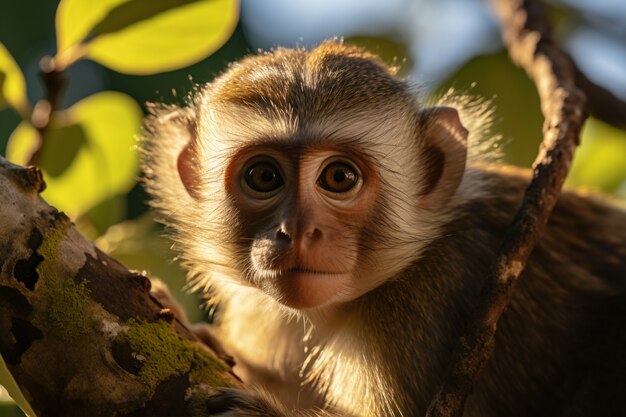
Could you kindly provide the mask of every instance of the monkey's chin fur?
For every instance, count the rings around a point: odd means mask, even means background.
[[[259,274],[263,276],[261,281],[263,289],[280,302],[288,307],[301,310],[322,307],[344,298],[346,288],[352,274],[348,272],[329,272],[312,270],[300,268],[295,268],[284,271],[264,271]]]

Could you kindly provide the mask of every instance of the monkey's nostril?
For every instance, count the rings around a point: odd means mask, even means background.
[[[316,240],[322,237],[322,232],[318,229],[316,228],[311,231],[306,232],[306,237],[309,239]]]
[[[287,233],[280,229],[276,231],[276,237],[275,235],[276,240],[281,241],[289,241],[291,240],[291,236]]]

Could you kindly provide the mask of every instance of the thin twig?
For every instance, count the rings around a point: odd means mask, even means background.
[[[36,104],[31,115],[31,123],[36,129],[38,133],[38,143],[31,156],[28,163],[30,165],[37,165],[39,154],[43,145],[43,141],[54,112],[60,107],[61,97],[66,84],[66,80],[64,70],[57,68],[54,58],[46,56],[40,62],[40,73],[46,89],[46,97],[38,102]]]
[[[532,250],[541,236],[549,216],[556,202],[572,160],[574,152],[579,140],[579,133],[586,116],[586,96],[576,85],[577,79],[574,63],[553,41],[550,36],[549,25],[543,5],[537,0],[491,0],[502,25],[504,41],[513,61],[525,70],[537,87],[545,120],[543,128],[543,140],[534,167],[533,179],[526,192],[523,202],[506,234],[481,295],[476,312],[465,336],[461,337],[442,387],[430,405],[427,417],[461,417],[466,399],[493,349],[497,321],[509,303],[516,282],[523,269]]]

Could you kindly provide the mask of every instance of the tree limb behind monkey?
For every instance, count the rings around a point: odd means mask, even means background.
[[[237,416],[422,416],[444,373],[453,348],[468,320],[506,227],[520,201],[529,177],[527,171],[502,165],[492,151],[497,139],[485,137],[489,129],[489,108],[463,97],[446,96],[432,107],[422,104],[408,82],[394,78],[394,70],[363,50],[330,40],[311,50],[283,49],[244,59],[195,93],[186,107],[153,106],[143,139],[143,163],[147,187],[164,223],[169,226],[193,286],[218,305],[217,337],[237,363],[235,371],[253,390],[225,390],[207,402],[207,414]],[[603,200],[567,191],[561,196],[542,239],[529,260],[509,308],[500,321],[494,352],[466,405],[465,416],[610,416],[626,414],[626,257],[626,211]]]

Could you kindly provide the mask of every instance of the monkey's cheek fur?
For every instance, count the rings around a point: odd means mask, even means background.
[[[341,299],[351,277],[351,273],[329,273],[302,271],[288,271],[274,278],[271,284],[275,293],[274,296],[278,301],[287,306],[296,309],[308,309],[320,307],[330,304]]]

